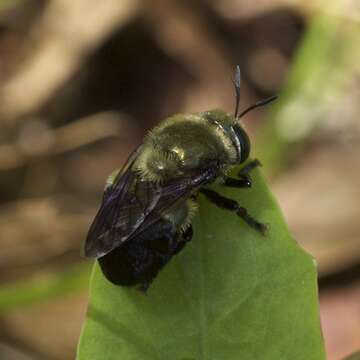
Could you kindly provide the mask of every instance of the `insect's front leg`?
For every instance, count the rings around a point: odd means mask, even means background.
[[[259,166],[261,166],[261,162],[257,159],[254,159],[247,164],[239,171],[238,176],[241,177],[248,176],[249,172],[253,170],[255,168]]]
[[[265,224],[261,223],[248,214],[247,209],[239,205],[236,201],[225,197],[213,190],[203,188],[199,191],[207,197],[207,199],[217,206],[224,209],[231,211],[235,213],[245,221],[248,225],[264,235],[267,229],[267,227]]]
[[[261,166],[261,164],[259,160],[255,159],[250,162],[246,165],[239,171],[238,175],[240,179],[237,179],[229,177],[225,177],[225,180],[223,185],[228,187],[243,188],[250,188],[252,185],[252,181],[249,175],[249,172],[253,170],[255,168],[259,166]]]
[[[237,179],[229,177],[225,177],[225,179],[223,185],[228,187],[243,188],[247,188],[251,187],[252,183],[250,177],[246,176],[241,177],[243,178]]]

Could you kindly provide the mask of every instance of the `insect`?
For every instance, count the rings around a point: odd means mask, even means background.
[[[104,192],[101,206],[89,230],[85,245],[85,256],[97,259],[104,275],[112,283],[124,286],[137,286],[141,290],[146,291],[153,280],[174,255],[178,254],[191,239],[193,233],[191,222],[196,210],[196,198],[198,193],[202,193],[216,206],[233,212],[241,218],[250,226],[261,233],[265,232],[266,227],[248,214],[247,210],[232,199],[224,197],[206,186],[218,180],[225,186],[240,188],[247,188],[251,186],[249,172],[260,163],[255,159],[242,168],[236,179],[226,176],[228,168],[243,163],[248,159],[250,151],[250,141],[245,131],[239,123],[239,119],[252,109],[262,106],[274,100],[275,96],[259,102],[239,113],[240,90],[240,68],[236,66],[234,81],[236,97],[236,105],[234,115],[221,110],[214,110],[190,114],[177,114],[166,119],[148,133],[144,141],[130,156],[123,168],[109,177]]]

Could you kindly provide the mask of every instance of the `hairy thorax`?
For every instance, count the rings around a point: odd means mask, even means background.
[[[148,134],[144,143],[144,147],[142,152],[137,160],[136,167],[144,179],[152,181],[165,181],[169,179],[182,176],[195,169],[208,167],[213,161],[225,166],[233,161],[234,156],[231,144],[216,127],[210,125],[202,116],[195,114],[185,115],[179,114],[167,119],[167,120]]]

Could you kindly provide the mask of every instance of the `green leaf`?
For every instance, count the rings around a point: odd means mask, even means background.
[[[319,322],[316,267],[313,259],[300,248],[292,238],[275,201],[257,170],[253,174],[253,189],[233,189],[214,186],[221,193],[239,201],[257,219],[270,224],[270,230],[266,236],[262,236],[246,225],[235,215],[212,205],[200,195],[198,215],[194,221],[194,237],[190,244],[165,267],[145,295],[134,289],[114,286],[105,279],[97,265],[94,269],[91,285],[90,302],[86,320],[78,347],[78,359],[112,359],[131,360],[135,359],[178,360],[232,360],[236,359],[247,360],[318,360],[325,359],[325,355]]]

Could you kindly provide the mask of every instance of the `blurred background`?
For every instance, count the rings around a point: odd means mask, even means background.
[[[74,358],[76,346],[87,304],[87,290],[91,264],[80,257],[80,250],[90,223],[99,205],[106,176],[123,163],[128,155],[141,141],[146,131],[167,116],[180,111],[202,111],[217,107],[233,112],[234,93],[231,81],[234,66],[240,63],[242,74],[242,109],[269,95],[280,94],[280,99],[269,107],[251,112],[244,121],[252,139],[254,155],[262,160],[265,172],[284,212],[294,236],[303,247],[316,258],[318,264],[322,326],[329,360],[338,360],[360,347],[360,2],[353,0],[316,1],[286,0],[186,0],[106,0],[0,0],[0,359],[31,359],[58,360]]]

